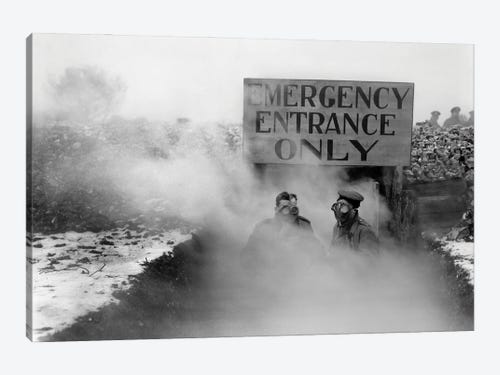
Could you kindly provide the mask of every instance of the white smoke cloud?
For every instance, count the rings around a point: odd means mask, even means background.
[[[103,131],[104,145],[93,152],[101,155],[103,169],[99,170],[102,183],[112,181],[132,204],[145,211],[153,205],[167,216],[179,217],[212,231],[222,238],[231,238],[230,247],[219,249],[219,261],[209,275],[208,283],[217,288],[212,300],[227,323],[219,326],[216,334],[309,333],[440,330],[449,328],[448,309],[440,298],[440,280],[424,257],[415,256],[404,250],[385,251],[377,258],[345,253],[332,254],[329,260],[324,259],[309,265],[298,264],[297,272],[282,279],[283,273],[269,272],[256,281],[242,273],[239,255],[256,223],[264,218],[273,216],[274,200],[278,193],[285,190],[297,194],[301,214],[311,220],[316,234],[325,246],[329,243],[334,220],[330,207],[337,198],[337,190],[347,187],[354,188],[366,196],[359,213],[373,223],[378,212],[381,226],[389,217],[389,211],[380,198],[374,194],[372,179],[349,182],[344,169],[316,166],[300,167],[270,167],[263,171],[263,179],[243,157],[237,127],[217,124],[194,124],[186,120],[162,124],[122,119],[101,124],[109,115],[124,91],[122,83],[93,68],[71,69],[53,87],[59,113],[90,122],[99,135]],[[140,141],[153,147],[164,157],[154,157],[132,147]],[[205,328],[194,325],[184,328],[200,335],[211,333]],[[110,129],[115,129],[119,140],[111,145],[108,138]],[[248,282],[259,291],[255,294],[248,291]]]
[[[82,66],[78,67],[69,67],[65,69],[64,73],[60,76],[49,79],[47,87],[50,101],[46,109],[56,120],[65,120],[74,123],[82,124],[100,122],[106,121],[118,108],[122,102],[126,91],[126,86],[120,78],[111,75],[95,66]]]

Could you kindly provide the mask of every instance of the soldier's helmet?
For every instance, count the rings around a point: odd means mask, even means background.
[[[343,199],[350,203],[354,208],[358,208],[360,207],[360,203],[364,200],[364,197],[359,193],[353,190],[339,190],[338,192],[339,196],[337,200],[337,201]]]

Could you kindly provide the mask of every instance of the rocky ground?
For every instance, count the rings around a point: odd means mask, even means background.
[[[135,230],[124,227],[98,232],[70,232],[45,235],[35,233],[27,245],[32,245],[32,253],[27,259],[28,265],[32,267],[33,298],[32,302],[33,320],[33,339],[36,340],[70,325],[79,317],[102,306],[116,301],[113,296],[114,292],[127,289],[130,285],[130,276],[140,273],[142,269],[141,263],[156,258],[164,253],[170,252],[174,245],[191,236],[186,231],[173,229],[168,231],[148,230],[139,224]]]

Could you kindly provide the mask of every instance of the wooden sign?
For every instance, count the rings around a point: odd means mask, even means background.
[[[409,165],[410,161],[414,89],[414,83],[392,82],[310,80],[278,79],[260,79],[246,78],[244,82],[244,103],[243,146],[246,157],[253,163],[373,166],[400,166]]]

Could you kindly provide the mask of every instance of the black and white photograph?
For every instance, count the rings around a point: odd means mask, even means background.
[[[474,45],[465,43],[379,42],[313,40],[33,33],[26,40],[26,336],[33,341],[74,341],[464,331],[474,331],[474,154]]]

